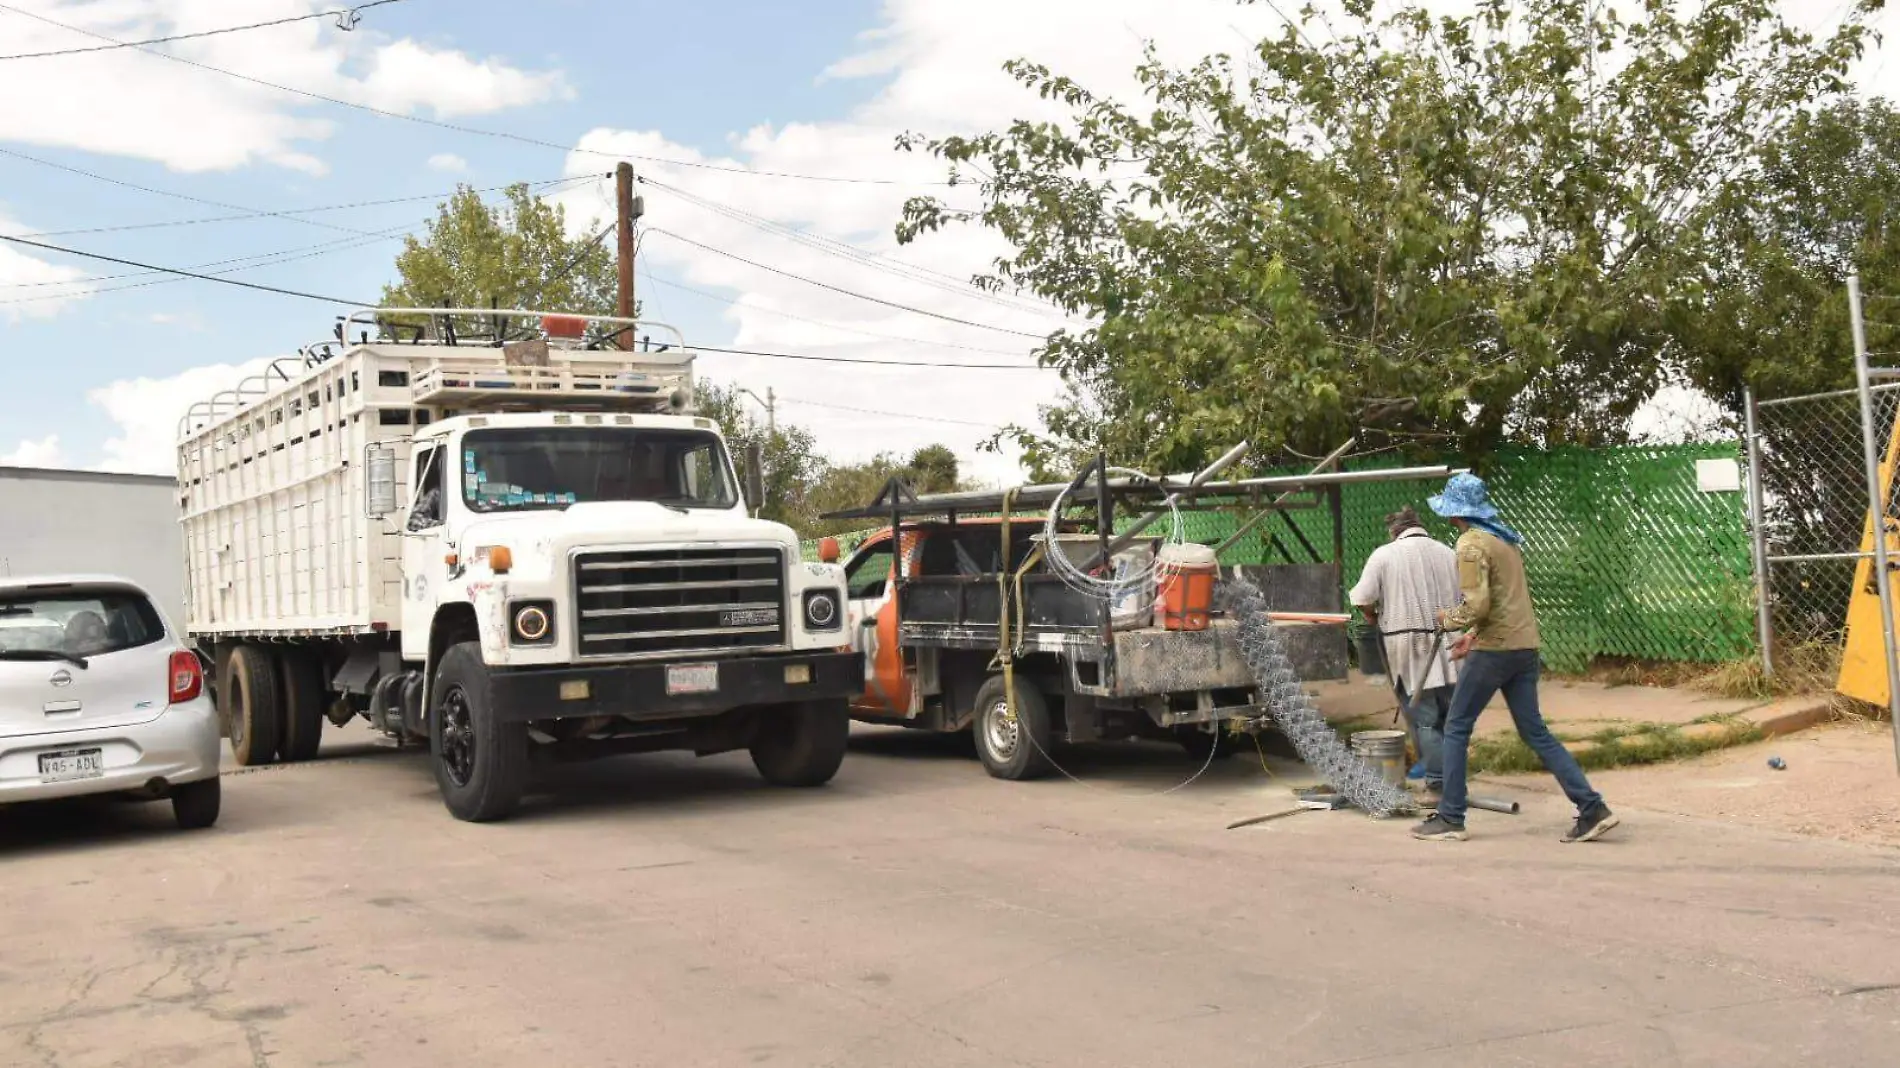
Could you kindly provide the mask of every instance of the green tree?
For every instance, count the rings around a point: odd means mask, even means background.
[[[1682,325],[1690,340],[1683,370],[1691,382],[1739,414],[1744,383],[1766,398],[1850,387],[1853,383],[1852,345],[1845,288],[1847,276],[1857,271],[1873,302],[1868,309],[1868,339],[1872,350],[1895,349],[1900,331],[1883,323],[1900,320],[1888,298],[1900,295],[1900,113],[1882,99],[1851,99],[1799,117],[1764,148],[1762,178],[1745,189],[1731,190],[1712,213],[1713,237],[1725,254],[1711,266],[1698,316]]]
[[[384,306],[487,308],[493,306],[611,315],[617,306],[617,273],[613,256],[603,244],[590,237],[568,238],[564,207],[534,196],[525,183],[507,187],[499,204],[487,204],[473,188],[463,185],[441,207],[422,238],[408,237],[395,262],[399,280],[383,289]],[[596,234],[601,228],[596,220],[588,229]]]
[[[907,467],[914,489],[920,493],[937,493],[954,491],[961,487],[959,475],[959,461],[952,450],[942,444],[934,444],[917,449]]]
[[[981,210],[963,213],[935,196],[911,200],[897,229],[905,243],[954,224],[992,228],[1012,247],[977,284],[1026,291],[1098,326],[1052,334],[1038,355],[1065,374],[1071,403],[1045,411],[1042,430],[1014,429],[1033,468],[1065,467],[1094,447],[1157,469],[1188,470],[1237,439],[1319,453],[1378,419],[1397,442],[1454,441],[1479,456],[1504,443],[1600,443],[1624,440],[1631,414],[1694,355],[1676,347],[1709,312],[1703,289],[1723,248],[1709,227],[1724,200],[1764,179],[1761,143],[1839,93],[1880,0],[1862,0],[1819,42],[1784,25],[1772,0],[1646,0],[1632,9],[1586,0],[1481,0],[1470,17],[1437,17],[1414,5],[1376,16],[1372,0],[1344,0],[1339,20],[1304,11],[1303,24],[1328,27],[1316,42],[1296,20],[1240,61],[1218,55],[1182,71],[1150,57],[1137,71],[1147,99],[1139,108],[1110,100],[1043,66],[1019,60],[1007,68],[1029,90],[1067,110],[1066,122],[1021,121],[983,136],[899,139],[948,161],[952,183],[977,186]]]

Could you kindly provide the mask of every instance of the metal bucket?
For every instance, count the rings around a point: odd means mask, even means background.
[[[1356,733],[1351,737],[1351,746],[1354,752],[1375,768],[1386,783],[1396,787],[1404,787],[1407,770],[1407,736],[1403,730],[1375,730]]]

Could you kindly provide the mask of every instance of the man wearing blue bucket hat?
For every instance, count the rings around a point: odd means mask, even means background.
[[[1540,638],[1524,568],[1522,536],[1501,521],[1482,480],[1470,474],[1453,475],[1442,493],[1429,499],[1429,506],[1461,532],[1456,547],[1462,602],[1440,617],[1441,628],[1468,632],[1454,647],[1453,656],[1466,659],[1451,700],[1443,740],[1444,788],[1437,812],[1412,832],[1419,839],[1460,841],[1466,838],[1468,748],[1478,717],[1496,694],[1502,691],[1520,738],[1534,751],[1577,809],[1577,820],[1563,842],[1595,841],[1619,821],[1592,787],[1577,761],[1550,731],[1541,714],[1537,694]]]

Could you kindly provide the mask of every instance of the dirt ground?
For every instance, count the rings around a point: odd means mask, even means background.
[[[1891,732],[1885,723],[1842,722],[1767,741],[1715,752],[1682,763],[1618,769],[1592,773],[1593,782],[1615,808],[1641,808],[1837,840],[1900,846],[1900,784]],[[1547,776],[1503,776],[1491,781],[1554,795],[1555,786]],[[1775,771],[1768,761],[1779,756],[1787,769]]]
[[[1220,762],[1201,777],[1173,746],[1103,746],[1061,754],[1079,782],[997,783],[961,744],[898,731],[862,731],[839,779],[821,791],[771,791],[743,757],[644,756],[557,769],[514,822],[472,827],[445,815],[423,756],[377,748],[360,732],[337,732],[321,762],[227,776],[224,819],[209,833],[178,833],[162,807],[100,803],[0,810],[0,854],[9,898],[0,925],[0,1065],[39,1068],[518,1068],[529,1065],[725,1068],[1337,1068],[1893,1066],[1900,1029],[1900,851],[1644,810],[1634,786],[1615,794],[1626,821],[1610,840],[1576,847],[1556,842],[1569,817],[1562,798],[1523,792],[1523,815],[1472,814],[1470,843],[1417,843],[1403,821],[1315,811],[1230,832],[1232,821],[1285,807],[1307,771],[1282,759]],[[1894,796],[1894,780],[1875,776],[1877,739],[1830,734],[1863,747],[1864,781],[1823,762],[1824,740],[1783,743],[1789,787]]]

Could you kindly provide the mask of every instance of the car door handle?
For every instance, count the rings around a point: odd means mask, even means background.
[[[75,700],[47,702],[43,706],[43,713],[47,715],[63,715],[79,713],[82,709],[82,702]]]

